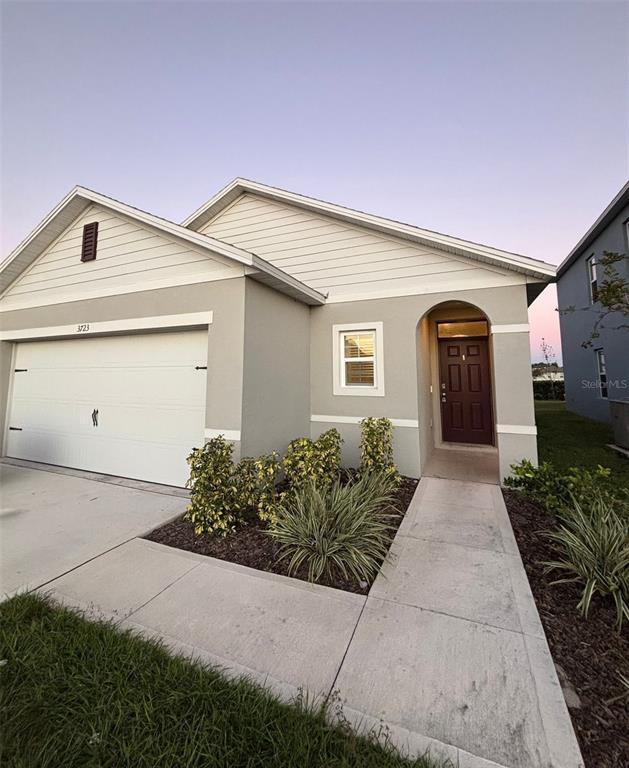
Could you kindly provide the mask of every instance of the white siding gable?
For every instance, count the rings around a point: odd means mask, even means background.
[[[331,301],[413,293],[428,293],[519,284],[527,281],[524,276],[499,267],[490,266],[434,248],[426,247],[284,203],[251,194],[243,194],[201,228],[200,232],[255,253],[311,287],[328,294]]]
[[[244,274],[244,268],[221,256],[210,254],[205,250],[139,222],[113,212],[105,207],[93,204],[67,228],[7,290],[0,299],[0,310],[4,311],[157,288],[236,277]],[[97,253],[96,260],[84,263],[80,261],[83,225],[95,221],[99,221]]]

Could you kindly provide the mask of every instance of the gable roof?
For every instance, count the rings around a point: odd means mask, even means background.
[[[66,228],[92,204],[97,204],[192,244],[243,266],[246,274],[254,279],[307,304],[316,305],[325,303],[325,297],[321,294],[255,254],[191,230],[181,225],[156,216],[81,186],[76,186],[13,251],[0,267],[0,293],[4,292],[38,257]]]
[[[196,231],[240,196],[247,193],[286,203],[340,220],[432,247],[454,254],[521,273],[541,282],[550,282],[555,278],[556,270],[555,266],[542,261],[424,229],[408,224],[380,217],[242,178],[236,178],[182,222],[183,226]]]
[[[557,270],[557,278],[565,273],[572,263],[577,260],[582,253],[611,222],[620,212],[625,206],[629,205],[629,180],[616,195],[590,228],[583,236],[564,260],[559,266]]]

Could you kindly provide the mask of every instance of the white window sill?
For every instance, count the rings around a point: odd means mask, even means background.
[[[384,387],[345,387],[338,385],[334,387],[334,396],[355,396],[384,397],[385,395]]]

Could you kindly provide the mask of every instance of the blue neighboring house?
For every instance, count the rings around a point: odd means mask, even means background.
[[[601,270],[598,261],[605,251],[616,252],[625,255],[625,259],[616,265],[617,271],[629,280],[629,183],[628,181],[558,268],[557,283],[567,408],[584,416],[601,421],[610,421],[609,400],[629,401],[629,329],[616,329],[620,325],[629,321],[619,313],[608,316],[603,322],[604,328],[599,329],[600,336],[592,341],[592,346],[585,348],[581,345],[589,339],[597,316],[597,287],[602,279]],[[571,306],[576,311],[567,311]]]

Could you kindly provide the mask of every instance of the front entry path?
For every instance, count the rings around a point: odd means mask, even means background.
[[[386,725],[394,742],[414,753],[427,751],[462,768],[579,768],[583,763],[498,486],[480,483],[423,478],[393,544],[392,556],[366,597],[317,586],[182,551],[140,539],[131,540],[54,581],[48,588],[60,601],[112,617],[121,624],[161,638],[172,648],[264,682],[283,697],[292,697],[303,687],[313,696],[333,697],[342,703],[344,717],[367,728]]]

